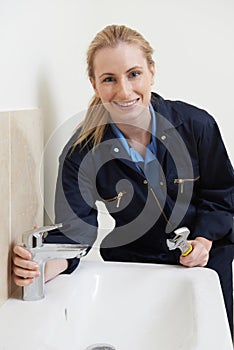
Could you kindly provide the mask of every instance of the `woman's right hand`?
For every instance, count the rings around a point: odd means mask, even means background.
[[[35,277],[39,277],[40,273],[38,264],[32,260],[31,261],[32,257],[30,252],[24,248],[20,246],[16,245],[13,249],[13,278],[16,285],[21,286],[27,286],[33,283]]]

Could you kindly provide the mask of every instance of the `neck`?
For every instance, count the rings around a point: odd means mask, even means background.
[[[134,143],[139,143],[145,146],[147,146],[149,143],[151,139],[151,128],[152,130],[151,114],[149,108],[148,110],[143,113],[145,114],[141,114],[131,122],[126,121],[126,123],[118,120],[114,120],[115,123],[120,130],[126,138],[130,144],[136,142]]]
[[[151,123],[150,126],[146,130],[141,127],[135,126],[131,126],[123,124],[117,124],[118,127],[124,135],[125,137],[132,146],[132,143],[138,143],[143,145],[146,146],[148,145],[151,139]]]
[[[140,154],[144,157],[145,157],[146,148],[150,142],[151,140],[151,131],[152,127],[151,116],[150,112],[149,112],[143,116],[141,116],[140,121],[140,125],[134,119],[134,124],[132,125],[123,123],[119,123],[117,122],[116,124],[127,140],[130,146],[134,149]]]

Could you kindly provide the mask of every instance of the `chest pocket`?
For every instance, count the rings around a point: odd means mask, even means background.
[[[184,193],[184,186],[186,190],[186,187],[185,187],[187,183],[194,183],[199,180],[200,176],[195,177],[197,178],[175,178],[174,180],[174,184],[178,184],[178,189],[181,195],[182,194]]]
[[[190,177],[184,176],[180,176],[175,172],[170,174],[167,178],[167,187],[168,193],[174,196],[175,196],[179,193],[181,195],[186,195],[190,192],[195,190],[194,189],[199,185],[200,174],[199,173],[199,167],[197,166],[198,167],[194,167],[194,171],[193,176],[188,176]]]
[[[130,184],[124,184],[124,186],[117,186],[116,191],[106,191],[106,192],[102,197],[102,201],[104,202],[109,213],[116,213],[120,212],[125,209],[130,205],[133,198],[134,193],[133,188]]]
[[[107,204],[111,203],[113,205],[109,206],[111,205],[108,206],[113,208],[112,209],[116,208],[116,209],[120,208],[121,203],[123,196],[127,195],[126,194],[126,191],[119,191],[117,195],[113,197],[105,199],[104,200],[106,204],[109,203]]]

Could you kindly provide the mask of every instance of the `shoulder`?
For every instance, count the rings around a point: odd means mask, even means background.
[[[101,142],[95,146],[92,137],[89,140],[85,139],[77,144],[77,141],[81,134],[82,130],[81,128],[78,128],[72,136],[65,145],[60,155],[59,160],[60,164],[66,162],[72,163],[78,166],[82,163],[95,163],[95,160],[99,160],[99,156],[103,149],[102,144],[103,146],[103,142],[106,149],[107,145],[112,146],[112,139],[115,138],[112,130],[107,123]]]
[[[192,121],[202,125],[213,125],[216,123],[214,118],[205,110],[201,108],[185,102],[181,101],[169,101],[170,104],[171,102],[172,108],[176,111],[177,111],[181,118],[185,121]]]
[[[174,124],[173,121],[175,122],[179,120],[184,123],[192,124],[196,124],[196,125],[201,127],[210,126],[214,126],[216,123],[215,119],[204,109],[186,102],[178,100],[173,100],[165,99],[155,93],[152,93],[152,102],[158,112],[164,116],[168,119]]]
[[[59,162],[61,163],[65,161],[68,161],[79,164],[80,162],[85,156],[89,151],[92,148],[90,144],[85,145],[85,142],[80,143],[76,144],[76,142],[81,132],[81,128],[78,128],[70,138],[64,146],[62,151],[59,157]]]

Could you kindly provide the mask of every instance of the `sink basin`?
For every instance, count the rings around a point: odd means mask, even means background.
[[[0,308],[0,337],[1,341],[0,350],[22,349],[27,350],[84,350],[97,344],[108,344],[117,350],[233,350],[229,328],[217,274],[213,271],[205,268],[195,268],[189,269],[179,266],[129,263],[101,262],[90,261],[83,259],[73,275],[62,275],[47,283],[45,288],[46,298],[40,301],[28,302],[12,297]],[[95,348],[103,350],[108,348],[103,345]]]

